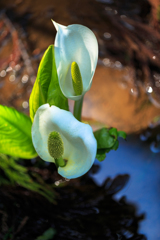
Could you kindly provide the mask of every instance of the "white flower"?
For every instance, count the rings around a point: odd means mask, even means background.
[[[62,93],[68,98],[74,100],[78,100],[90,89],[92,81],[93,76],[96,68],[98,57],[98,45],[97,40],[93,32],[88,28],[84,26],[77,24],[70,25],[66,27],[57,23],[53,21],[57,32],[54,45],[55,47],[55,58],[59,83]],[[72,62],[76,62],[78,64],[82,78],[83,90],[82,94],[77,96],[74,91],[73,86],[71,72],[71,66]]]
[[[49,104],[44,104],[38,109],[35,115],[34,120],[32,127],[32,138],[33,144],[38,154],[43,160],[51,162],[55,162],[55,160],[50,154],[48,150],[48,138],[51,132],[55,131],[59,133],[63,142],[64,151],[62,155],[63,159],[67,160],[67,163],[65,167],[59,167],[58,170],[59,174],[68,179],[76,178],[86,173],[92,166],[96,156],[97,147],[97,143],[95,138],[93,134],[92,128],[87,124],[82,123],[75,119],[71,112],[66,111],[59,108],[55,106],[49,106]]]

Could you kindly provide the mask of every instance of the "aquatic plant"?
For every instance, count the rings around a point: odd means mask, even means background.
[[[45,161],[54,162],[58,169],[59,174],[66,178],[76,178],[85,174],[90,169],[96,157],[100,161],[105,160],[105,155],[111,150],[117,150],[119,144],[118,137],[126,138],[126,134],[114,128],[109,129],[103,128],[93,133],[92,128],[87,124],[81,122],[81,113],[84,94],[90,89],[98,58],[98,46],[96,38],[91,30],[81,25],[71,25],[67,27],[61,25],[54,22],[57,32],[55,42],[55,46],[51,45],[45,52],[40,63],[36,80],[33,87],[29,102],[30,110],[30,118],[14,109],[4,106],[0,106],[0,120],[1,124],[0,131],[0,152],[12,156],[29,159],[36,157],[38,155]],[[75,100],[74,113],[69,112],[68,102],[68,98]]]

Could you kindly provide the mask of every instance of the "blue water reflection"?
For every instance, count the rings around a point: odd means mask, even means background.
[[[119,174],[126,174],[126,173],[130,175],[130,180],[126,187],[116,195],[117,200],[123,196],[123,195],[127,196],[128,201],[136,204],[138,209],[138,213],[145,213],[146,218],[141,223],[140,227],[139,232],[146,235],[147,239],[152,240],[160,240],[160,153],[156,154],[151,152],[147,143],[141,142],[137,136],[129,136],[126,142],[121,140],[119,150],[110,152],[102,163],[100,163],[101,169],[98,173],[93,175],[94,180],[100,185],[102,184],[107,177],[114,177]],[[97,160],[95,164],[99,164]]]

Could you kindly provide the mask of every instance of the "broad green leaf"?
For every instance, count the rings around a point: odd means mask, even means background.
[[[52,48],[52,75],[50,83],[48,90],[47,98],[47,102],[51,105],[54,105],[60,108],[68,111],[69,110],[68,103],[68,99],[63,95],[59,85],[58,77],[56,68],[55,59],[54,51],[54,47],[53,45],[49,46]]]
[[[32,92],[30,96],[29,104],[30,108],[30,116],[32,121],[33,121],[35,113],[40,106],[45,103],[49,103],[50,105],[54,105],[58,107],[63,109],[68,110],[68,102],[67,98],[63,95],[60,89],[58,79],[54,55],[54,46],[52,45],[51,44],[45,52],[43,56],[39,66],[36,80],[34,84]]]
[[[121,138],[126,139],[127,135],[124,131],[118,131],[118,137],[123,137]]]
[[[94,132],[94,135],[97,141],[97,147],[98,149],[111,148],[114,144],[115,140],[110,134],[108,129],[104,128],[101,129]]]
[[[0,153],[2,153],[13,156],[21,158],[30,159],[36,157],[37,155],[32,143],[31,132],[31,126],[32,124],[30,118],[22,113],[19,112],[12,108],[0,105]]]

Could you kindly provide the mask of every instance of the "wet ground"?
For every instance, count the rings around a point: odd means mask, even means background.
[[[67,183],[67,187],[57,189],[60,199],[57,206],[50,205],[38,195],[18,187],[14,190],[9,187],[2,187],[0,194],[1,233],[0,239],[35,239],[46,230],[50,228],[57,230],[54,239],[143,239],[160,240],[159,229],[160,216],[159,199],[159,153],[155,154],[150,151],[150,143],[159,144],[160,102],[160,35],[158,1],[144,1],[80,0],[60,1],[47,0],[43,1],[1,0],[0,5],[0,103],[15,108],[28,114],[28,101],[36,75],[38,65],[43,53],[49,44],[53,44],[56,32],[50,20],[51,18],[60,23],[66,25],[76,23],[85,25],[92,29],[96,35],[99,45],[99,61],[91,89],[86,95],[83,108],[83,118],[91,123],[94,128],[106,125],[116,127],[120,130],[124,130],[128,133],[140,133],[141,140],[148,140],[148,143],[140,142],[139,136],[129,137],[126,143],[122,142],[119,150],[107,155],[106,160],[101,164],[101,170],[92,177],[99,184],[104,183],[102,187],[98,187],[87,177]],[[47,183],[57,181],[57,175],[55,179],[41,175]],[[53,168],[49,166],[47,171],[54,173]],[[104,184],[106,177],[111,177],[116,180],[107,180]],[[33,163],[28,163],[27,167],[31,167]],[[120,197],[127,195],[127,200]],[[69,108],[72,108],[72,101]],[[123,190],[117,194],[118,190]]]

